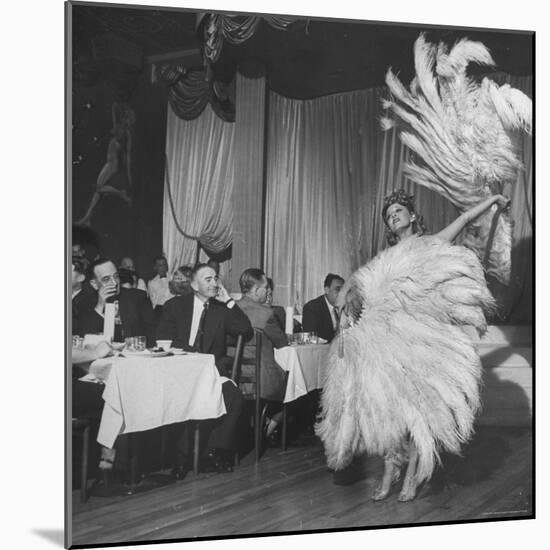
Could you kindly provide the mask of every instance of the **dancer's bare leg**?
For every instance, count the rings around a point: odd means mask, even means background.
[[[399,495],[398,500],[402,502],[413,500],[416,496],[417,482],[416,474],[419,456],[417,448],[412,439],[409,444],[409,461],[403,483],[402,489]]]
[[[373,500],[377,501],[385,499],[388,495],[393,484],[399,479],[400,469],[393,456],[387,454],[384,458],[384,474],[380,485],[375,492],[372,498]]]
[[[118,195],[130,205],[131,205],[132,201],[131,197],[126,190],[120,190],[115,188],[108,185],[104,185],[103,187],[97,189],[93,196],[87,211],[83,218],[76,222],[79,225],[89,225],[92,213],[100,199],[102,195]]]
[[[95,191],[87,211],[83,218],[76,222],[77,225],[89,225],[92,213],[100,198],[101,194],[97,191]]]

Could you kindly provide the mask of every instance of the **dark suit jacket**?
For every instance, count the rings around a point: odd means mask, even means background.
[[[325,295],[321,295],[305,304],[303,308],[303,313],[302,324],[304,332],[316,332],[318,336],[330,342],[333,338],[335,334],[331,316],[325,299]]]
[[[202,347],[199,352],[213,354],[217,365],[220,366],[220,360],[226,355],[226,339],[228,335],[236,336],[243,334],[247,340],[252,337],[252,328],[247,317],[237,305],[229,308],[217,300],[211,299],[204,321]],[[189,338],[193,312],[194,294],[175,296],[164,304],[160,321],[157,330],[157,339],[173,339],[173,346],[190,351]]]
[[[271,307],[255,302],[245,296],[237,303],[250,320],[253,329],[261,329],[264,333],[262,340],[261,361],[261,397],[268,400],[281,401],[284,397],[285,385],[285,371],[276,363],[274,355],[274,348],[280,348],[287,345],[287,338],[280,326]],[[243,358],[248,359],[254,359],[256,352],[255,341],[247,344],[244,349]],[[254,366],[244,364],[241,372],[246,376],[253,376]]]
[[[155,338],[155,322],[154,315],[151,304],[145,291],[134,289],[121,288],[118,299],[119,305],[119,312],[122,324],[123,337],[140,336],[146,335],[148,347],[154,346]],[[81,329],[84,334],[89,333],[99,333],[103,331],[104,322],[104,318],[100,315],[94,309],[82,318],[81,325]]]
[[[77,335],[83,335],[81,324],[82,319],[93,311],[97,303],[97,293],[86,281],[82,286],[81,290],[72,300],[72,334]]]

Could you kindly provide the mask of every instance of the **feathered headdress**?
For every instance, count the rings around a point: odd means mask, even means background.
[[[481,43],[462,39],[450,50],[443,44],[436,45],[427,43],[422,33],[414,44],[414,51],[416,76],[407,90],[390,69],[385,79],[392,96],[382,104],[393,112],[394,118],[382,118],[383,129],[399,126],[401,141],[416,153],[418,162],[412,161],[405,166],[405,173],[413,182],[434,190],[447,198],[463,213],[493,194],[502,192],[504,184],[514,182],[521,164],[507,131],[517,129],[531,130],[532,102],[526,95],[508,85],[499,86],[491,80],[485,77],[479,85],[465,74],[469,62],[492,66],[494,62],[487,48]],[[488,272],[507,285],[510,276],[511,223],[507,213],[498,218],[492,248],[488,257]],[[483,257],[491,229],[493,216],[490,211],[469,225],[463,243]]]

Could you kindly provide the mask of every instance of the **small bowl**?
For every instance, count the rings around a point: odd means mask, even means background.
[[[156,340],[156,344],[157,348],[161,348],[165,351],[169,351],[171,347],[172,343],[172,340]]]
[[[114,350],[119,351],[123,349],[125,345],[125,343],[123,342],[111,342],[111,346]]]

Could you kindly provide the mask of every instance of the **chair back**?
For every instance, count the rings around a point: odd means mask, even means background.
[[[242,367],[242,358],[244,347],[244,339],[243,335],[239,335],[235,344],[234,351],[234,355],[232,364],[231,379],[238,385],[240,380]]]
[[[255,336],[254,341],[255,351],[254,358],[243,357],[245,344],[243,336],[239,336],[235,344],[235,351],[232,366],[231,378],[237,385],[242,384],[253,384],[254,388],[253,392],[244,391],[246,397],[252,397],[251,393],[261,395],[260,389],[261,381],[261,365],[263,334],[262,329],[254,329]],[[254,365],[254,380],[242,380],[242,365]]]

